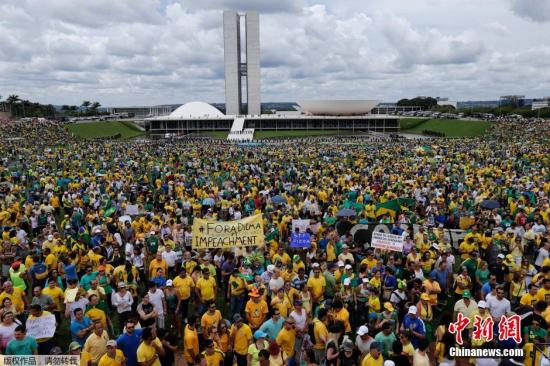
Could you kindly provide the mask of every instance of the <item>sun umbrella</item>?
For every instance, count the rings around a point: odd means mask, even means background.
[[[355,216],[357,215],[355,210],[350,208],[343,208],[339,210],[337,214],[338,217],[348,217]]]
[[[493,209],[500,208],[500,205],[498,201],[494,200],[486,199],[481,202],[480,207],[486,209]]]
[[[272,197],[271,201],[274,203],[278,204],[287,203],[287,199],[279,195],[275,195],[277,196]]]

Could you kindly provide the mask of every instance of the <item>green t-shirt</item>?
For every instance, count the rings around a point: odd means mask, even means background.
[[[16,271],[11,268],[9,269],[10,279],[13,284],[13,287],[19,288],[24,291],[26,290],[26,285],[24,279],[23,279],[19,276],[24,272],[26,268],[24,264],[21,264],[19,269],[20,270]]]
[[[5,353],[7,355],[32,355],[37,348],[37,343],[34,337],[30,336],[26,336],[23,340],[12,339],[8,344]]]

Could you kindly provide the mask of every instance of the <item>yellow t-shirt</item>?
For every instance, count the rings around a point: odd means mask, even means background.
[[[190,352],[191,349],[195,357],[199,352],[199,341],[197,332],[196,328],[192,330],[186,324],[184,332],[184,356],[187,362],[192,363],[194,362],[193,358]]]
[[[533,295],[529,294],[531,293],[527,293],[523,295],[520,300],[520,304],[525,305],[534,306],[534,305],[537,301],[537,294]]]
[[[541,288],[537,291],[536,298],[539,301],[546,301],[544,302],[550,303],[550,290],[547,290],[543,288]]]
[[[345,326],[345,332],[347,333],[351,332],[351,328],[349,320],[349,313],[346,308],[342,308],[340,311],[335,313],[335,319],[343,322]]]
[[[231,295],[239,296],[243,294],[245,292],[246,288],[246,284],[244,279],[238,276],[231,275],[229,279],[229,284],[231,287]]]
[[[379,359],[375,359],[371,356],[370,352],[363,360],[361,366],[382,366],[384,362],[383,356],[380,354],[378,358]]]
[[[149,345],[142,341],[139,346],[136,353],[138,362],[146,362],[152,359],[158,353],[153,345]],[[151,366],[161,366],[161,364],[159,358],[157,358]],[[160,339],[156,338],[151,342],[153,343],[154,341],[157,345],[161,345]]]
[[[203,330],[203,334],[212,326],[218,326],[222,319],[221,311],[217,310],[213,313],[215,314],[210,314],[208,311],[204,313],[201,319],[201,325]]]
[[[280,330],[279,334],[276,339],[277,344],[281,347],[281,349],[285,352],[291,357],[294,355],[295,335],[295,331],[294,329],[288,330],[284,327]]]
[[[210,300],[214,300],[215,298],[215,292],[216,282],[214,278],[210,276],[207,281],[206,279],[201,277],[197,282],[196,287],[200,292],[201,301],[205,302]]]
[[[125,357],[121,349],[116,349],[114,358],[112,358],[106,353],[101,357],[99,361],[98,366],[120,366],[124,363]]]
[[[321,339],[321,337],[325,337],[324,338],[328,337],[328,330],[325,324],[321,321],[315,318],[314,323],[314,339],[315,343],[313,347],[314,349],[318,349],[320,350],[325,348],[325,344]]]
[[[49,253],[51,254],[47,255],[44,261],[44,262],[47,266],[49,271],[56,269],[57,269],[57,258],[53,253]]]
[[[0,295],[0,305],[5,298],[10,298],[17,311],[17,312],[21,313],[24,309],[24,303],[23,299],[24,293],[20,288],[14,287],[13,289],[13,293],[11,294],[6,293],[8,292],[3,291]]]
[[[323,295],[324,289],[326,286],[326,281],[324,276],[320,275],[319,278],[315,278],[314,276],[309,278],[307,282],[307,286],[312,289],[311,290],[312,294],[314,297],[321,298]]]
[[[92,358],[90,353],[85,351],[81,351],[80,356],[80,366],[89,366],[90,361],[91,363]]]
[[[206,361],[206,365],[211,366],[219,366],[223,365],[224,357],[225,357],[224,353],[220,350],[219,349],[215,349],[213,353],[209,356],[205,350],[202,354],[204,355]]]
[[[87,338],[83,348],[83,351],[89,352],[92,357],[92,362],[98,363],[101,357],[104,353],[106,349],[106,345],[109,337],[106,331],[102,331],[104,332],[98,337],[94,332]]]
[[[191,277],[187,276],[184,278],[180,278],[182,277],[178,276],[174,278],[173,283],[178,295],[179,295],[180,299],[185,300],[189,299],[191,295],[192,290],[195,286],[193,279]]]
[[[87,310],[85,314],[93,321],[96,319],[99,319],[104,327],[107,327],[107,320],[105,312],[103,310],[96,308],[89,308],[91,309]]]
[[[234,351],[240,355],[246,355],[248,352],[248,347],[252,339],[252,332],[250,328],[247,324],[243,324],[238,330],[235,325],[231,326],[230,334],[234,334]]]
[[[52,299],[55,306],[56,307],[52,310],[55,311],[61,311],[61,305],[63,302],[64,298],[64,294],[62,290],[58,287],[57,286],[53,288],[53,289],[48,286],[42,290],[42,294],[49,295]]]
[[[247,302],[245,309],[245,313],[249,316],[249,324],[252,328],[256,328],[260,327],[269,311],[267,304],[264,300],[260,300],[260,302],[256,303],[252,299]]]

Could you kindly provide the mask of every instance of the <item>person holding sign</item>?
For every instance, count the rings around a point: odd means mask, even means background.
[[[30,315],[27,320],[26,325],[27,331],[33,335],[41,335],[36,337],[38,344],[38,354],[49,354],[50,349],[54,346],[53,338],[57,325],[55,321],[55,317],[50,312],[42,310],[41,305],[35,304],[30,306]]]

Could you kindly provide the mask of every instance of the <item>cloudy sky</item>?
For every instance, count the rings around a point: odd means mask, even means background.
[[[78,104],[85,99],[99,101],[103,106],[181,103],[196,100],[224,102],[222,10],[256,10],[260,12],[262,64],[262,101],[294,101],[300,99],[377,99],[388,101],[419,95],[441,96],[456,100],[495,99],[504,94],[524,94],[530,97],[550,96],[550,0],[201,0],[0,0],[0,95],[17,94],[21,97],[46,103],[63,104]]]

